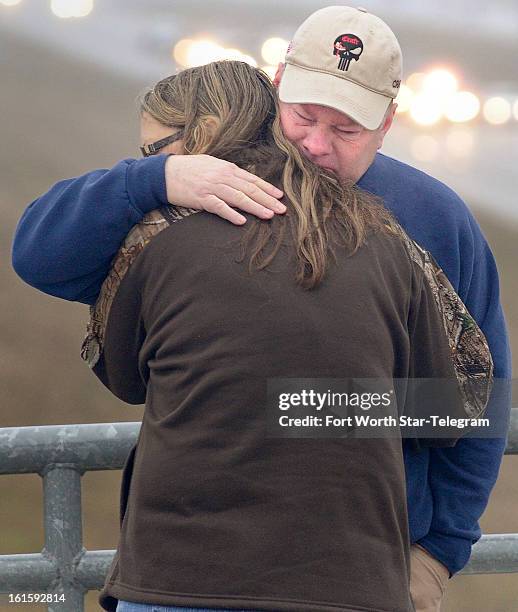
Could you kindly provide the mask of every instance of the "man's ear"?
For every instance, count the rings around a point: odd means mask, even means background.
[[[381,129],[385,135],[392,126],[395,114],[398,104],[394,102],[392,102],[387,111],[384,120],[382,124]]]
[[[381,125],[378,129],[378,149],[380,149],[383,143],[384,138],[391,127],[392,126],[396,110],[398,105],[393,101],[388,108],[383,121]]]
[[[278,65],[276,73],[273,80],[273,85],[277,88],[279,87],[280,81],[282,77],[285,65],[281,61]]]

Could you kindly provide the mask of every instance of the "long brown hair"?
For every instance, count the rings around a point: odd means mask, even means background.
[[[186,154],[207,154],[227,160],[275,184],[285,192],[284,202],[288,209],[285,215],[276,215],[268,221],[254,219],[242,237],[242,259],[249,253],[249,270],[265,268],[274,258],[283,240],[288,222],[297,257],[296,281],[304,288],[313,288],[324,278],[329,257],[334,255],[333,244],[352,254],[364,243],[367,233],[393,230],[393,218],[376,197],[361,190],[350,181],[344,181],[306,159],[282,133],[276,89],[264,72],[243,62],[233,61],[218,61],[199,67],[188,69],[160,81],[140,99],[140,108],[162,124],[184,130],[184,149]]]

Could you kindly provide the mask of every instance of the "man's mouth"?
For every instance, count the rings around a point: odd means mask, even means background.
[[[306,152],[305,152],[301,150],[301,153],[314,164],[328,171],[332,172],[336,172],[336,171],[332,166],[321,163],[319,163],[317,159],[314,158]]]
[[[316,160],[312,160],[315,164],[324,169],[329,171],[334,172],[335,170],[331,165],[320,163]]]
[[[327,171],[335,173],[336,172],[334,168],[330,166],[322,164],[317,164],[318,166]]]

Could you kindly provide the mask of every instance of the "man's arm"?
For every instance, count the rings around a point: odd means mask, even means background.
[[[59,182],[27,208],[17,226],[12,249],[12,264],[18,275],[30,285],[46,293],[69,300],[90,304],[94,303],[111,262],[119,247],[131,228],[149,211],[167,203],[164,169],[166,156],[158,156],[140,160],[123,160],[110,170],[97,170],[76,178],[69,179]]]
[[[46,293],[69,300],[91,304],[95,302],[114,256],[130,229],[149,211],[169,203],[212,212],[236,224],[246,223],[246,218],[237,212],[233,207],[249,212],[261,218],[270,218],[274,212],[283,213],[287,209],[277,200],[283,193],[271,184],[229,162],[205,155],[189,156],[169,156],[159,155],[140,160],[125,159],[110,170],[96,170],[80,177],[59,182],[27,208],[17,226],[12,251],[12,264],[19,276],[29,284]]]
[[[413,239],[433,255],[485,335],[493,357],[495,385],[487,410],[488,415],[496,414],[500,422],[508,422],[510,407],[510,387],[501,380],[511,378],[511,357],[508,335],[500,300],[498,275],[493,255],[476,221],[463,201],[448,187],[420,171],[394,159],[378,153],[373,164],[359,182],[359,186],[382,197],[385,203]],[[486,506],[498,475],[506,440],[502,438],[484,439],[467,438],[460,440],[453,449],[429,449],[428,483],[433,497],[433,512],[429,533],[417,541],[453,573],[459,572],[469,559],[472,546],[481,536],[478,521]]]
[[[430,449],[429,480],[434,499],[433,517],[430,532],[418,542],[446,566],[452,574],[461,570],[469,560],[472,546],[481,536],[478,520],[486,508],[491,491],[496,481],[506,444],[506,437],[496,438],[465,438],[460,440],[454,448]],[[504,381],[512,377],[510,346],[499,294],[499,280],[494,258],[475,220],[469,213],[470,237],[467,231],[459,248],[462,254],[459,292],[467,307],[479,324],[488,341],[494,363],[495,386],[485,416],[501,423],[508,423],[510,406],[510,386]]]

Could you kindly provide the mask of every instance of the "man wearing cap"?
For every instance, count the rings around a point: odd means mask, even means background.
[[[499,299],[499,281],[494,259],[479,226],[462,200],[444,184],[413,168],[378,152],[394,118],[396,96],[401,82],[401,50],[393,33],[383,21],[363,9],[328,7],[312,14],[296,32],[275,78],[281,103],[281,119],[284,132],[310,160],[380,196],[412,238],[432,253],[487,337],[495,364],[495,378],[511,378],[510,350],[505,322]],[[146,213],[167,203],[212,211],[238,225],[246,221],[236,208],[267,218],[283,210],[277,189],[229,163],[207,156],[169,156],[161,154],[141,160],[125,159],[110,170],[98,170],[78,178],[60,182],[30,205],[19,222],[13,248],[13,267],[26,282],[48,294],[93,305],[118,247],[130,230]],[[409,521],[412,546],[411,590],[417,611],[438,611],[448,578],[462,569],[469,560],[472,546],[480,537],[479,521],[497,477],[506,439],[462,439],[453,448],[425,449],[417,453],[405,447]],[[510,404],[506,396],[487,409],[499,411],[500,419],[507,416]]]

